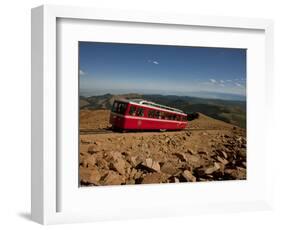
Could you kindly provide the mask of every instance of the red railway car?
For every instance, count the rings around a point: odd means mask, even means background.
[[[184,129],[187,125],[187,115],[181,110],[158,104],[149,101],[137,99],[132,100],[115,100],[113,104],[110,116],[110,122],[112,125],[113,129],[126,130],[177,130]]]

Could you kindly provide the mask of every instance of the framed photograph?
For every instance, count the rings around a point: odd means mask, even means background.
[[[221,17],[177,15],[148,12],[132,12],[56,6],[41,6],[32,10],[32,219],[43,224],[49,224],[129,218],[138,218],[181,215],[212,212],[263,210],[271,208],[272,177],[271,173],[270,124],[270,112],[274,103],[271,89],[273,82],[273,24],[271,20]]]

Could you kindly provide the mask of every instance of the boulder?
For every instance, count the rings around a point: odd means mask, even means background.
[[[142,180],[141,183],[143,184],[147,184],[160,183],[167,182],[167,176],[161,173],[149,173],[151,174],[146,174]]]
[[[181,170],[175,166],[176,165],[170,162],[165,162],[161,167],[161,172],[171,175],[175,175],[179,173]]]
[[[181,175],[185,178],[187,182],[196,182],[196,178],[189,170],[185,170]]]
[[[180,160],[181,161],[186,161],[186,157],[185,154],[181,153],[173,153],[173,155],[177,156]]]
[[[143,160],[139,157],[137,156],[133,156],[129,158],[129,161],[132,166],[132,167],[136,167],[141,163],[142,163]]]
[[[116,171],[122,175],[124,175],[126,172],[126,165],[124,160],[119,158],[112,162],[110,162],[109,168],[115,171]]]
[[[187,163],[188,161],[188,164],[194,167],[200,167],[204,162],[203,158],[202,160],[200,156],[196,155],[190,155],[188,153],[185,157]]]
[[[86,156],[80,157],[80,165],[81,165],[86,168],[89,166],[94,166],[96,164],[96,160],[95,156],[87,154]]]
[[[101,178],[101,176],[98,170],[93,168],[88,168],[80,167],[80,181],[83,183],[87,183],[91,184],[98,185]]]
[[[103,180],[102,183],[104,185],[120,185],[125,183],[125,178],[117,173],[113,171],[110,170]]]
[[[227,160],[222,158],[223,157],[217,156],[217,160],[223,164],[225,165],[229,163]]]
[[[125,161],[123,156],[121,152],[116,151],[112,151],[108,153],[107,153],[105,158],[106,160],[109,164],[109,169],[116,171],[122,175],[124,175],[126,172],[126,161]]]
[[[140,169],[145,170],[149,172],[160,172],[160,167],[159,163],[150,158],[148,158],[138,166]]]
[[[218,149],[216,151],[219,155],[220,153],[220,156],[226,159],[228,158],[228,155],[227,154],[224,150]]]
[[[246,169],[241,167],[236,167],[236,169],[226,169],[224,172],[225,174],[229,176],[233,179],[241,180],[246,179]]]
[[[214,164],[214,166],[211,166],[205,169],[205,174],[211,174],[220,169],[220,166],[218,164]]]

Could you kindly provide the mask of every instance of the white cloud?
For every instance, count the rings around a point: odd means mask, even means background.
[[[218,82],[214,79],[209,79],[211,83],[215,83]]]
[[[226,82],[232,82],[232,80],[226,80]]]
[[[85,72],[81,70],[79,70],[79,74],[81,75],[85,75]]]
[[[235,83],[235,84],[237,87],[241,87],[243,86],[239,83]]]
[[[224,80],[220,80],[220,83],[223,84],[224,82]]]
[[[225,87],[225,85],[221,83],[222,84],[218,84],[222,87]]]
[[[160,63],[158,61],[154,60],[148,60],[149,63],[154,63],[152,64],[158,65]]]

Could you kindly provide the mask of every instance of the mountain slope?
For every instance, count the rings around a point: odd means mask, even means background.
[[[232,101],[216,99],[209,99],[192,97],[186,96],[164,95],[144,95],[132,93],[132,94],[115,95],[109,94],[102,95],[98,96],[87,97],[80,97],[80,109],[111,109],[114,100],[123,98],[127,99],[131,99],[140,98],[183,110],[186,113],[195,112],[199,112],[207,115],[213,118],[221,120],[241,127],[246,128],[246,101]]]
[[[246,169],[246,134],[245,130],[201,114],[198,119],[188,122],[189,126],[187,130],[164,132],[157,131],[147,132],[130,132],[124,133],[111,131],[98,133],[91,133],[91,129],[107,129],[108,125],[110,110],[101,109],[99,110],[80,110],[80,151],[79,158],[80,164],[79,168],[80,182],[82,186],[118,185],[135,184],[164,183],[171,183],[205,181],[243,180],[247,178]]]

